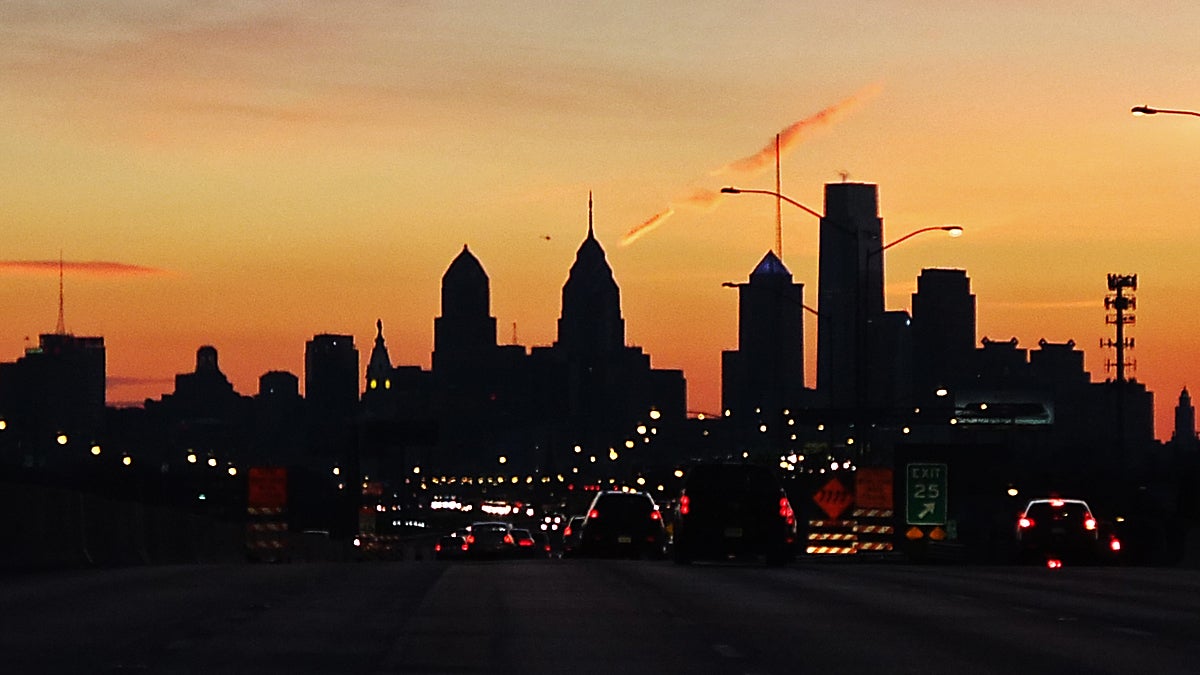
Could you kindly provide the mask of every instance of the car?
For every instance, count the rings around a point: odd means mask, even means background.
[[[577,552],[582,531],[582,526],[585,519],[584,515],[576,515],[569,518],[562,532],[560,553],[561,557],[566,558],[574,556]]]
[[[734,558],[760,558],[770,565],[782,565],[794,559],[797,530],[796,518],[785,491],[773,470],[765,466],[742,463],[714,463],[698,463],[689,469],[675,510],[673,558],[677,564],[688,564],[697,559],[724,560]]]
[[[527,558],[531,558],[540,557],[545,555],[542,545],[530,530],[514,528],[512,534],[515,545],[514,555],[518,557]]]
[[[495,558],[512,556],[516,551],[516,544],[510,523],[496,521],[474,522],[466,528],[463,539],[467,547],[463,550],[467,557],[474,558]]]
[[[1016,538],[1020,559],[1026,561],[1050,562],[1051,566],[1064,560],[1095,562],[1100,554],[1098,522],[1088,504],[1084,500],[1055,497],[1031,499],[1018,518],[1016,525]]]
[[[662,558],[666,553],[667,537],[661,512],[649,494],[643,492],[606,491],[596,494],[582,524],[578,548],[579,556],[592,556],[640,558]]]
[[[456,530],[439,538],[434,547],[435,558],[438,560],[450,560],[463,558],[468,547],[464,539],[464,532]]]

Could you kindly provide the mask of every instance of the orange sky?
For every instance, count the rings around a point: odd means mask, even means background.
[[[921,267],[966,268],[978,299],[978,337],[1078,342],[1094,379],[1103,379],[1105,274],[1138,273],[1137,376],[1158,395],[1157,435],[1169,438],[1172,406],[1182,386],[1200,387],[1200,322],[1190,310],[1200,291],[1194,264],[1200,228],[1195,199],[1200,168],[1200,119],[1178,116],[1130,117],[1131,105],[1200,109],[1200,7],[1193,3],[1063,2],[874,2],[855,9],[824,3],[584,3],[170,2],[48,3],[17,0],[0,5],[0,187],[6,261],[112,262],[151,270],[140,274],[67,269],[67,328],[107,339],[111,401],[156,397],[169,390],[174,373],[191,371],[197,346],[212,344],[239,392],[255,393],[259,374],[275,368],[301,373],[304,341],[319,331],[355,334],[365,364],[377,318],[383,319],[394,362],[428,366],[441,273],[466,242],[490,274],[500,342],[552,343],[562,284],[586,227],[588,190],[594,190],[596,229],[620,284],[629,342],[646,348],[656,367],[684,369],[692,410],[718,408],[720,350],[736,347],[736,296],[720,282],[742,280],[774,242],[774,203],[752,194],[694,206],[725,183],[770,189],[773,172],[730,165],[767,147],[777,132],[856,95],[863,100],[793,143],[784,159],[783,191],[820,211],[823,183],[849,178],[878,184],[887,241],[921,226],[957,223],[967,229],[960,240],[924,236],[887,251],[888,307],[906,309]],[[57,271],[0,264],[0,360],[11,360],[57,321]],[[784,213],[784,261],[816,301],[816,226],[811,216],[789,207]],[[626,247],[621,236],[669,208],[672,216]],[[816,326],[809,322],[810,386]]]

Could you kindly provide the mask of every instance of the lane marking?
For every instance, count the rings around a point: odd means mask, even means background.
[[[1139,629],[1128,627],[1122,627],[1118,626],[1112,628],[1113,631],[1139,637],[1154,637],[1155,633]]]

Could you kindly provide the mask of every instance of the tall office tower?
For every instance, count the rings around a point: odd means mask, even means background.
[[[739,284],[738,350],[722,352],[722,409],[732,411],[734,419],[748,419],[747,414],[759,409],[762,414],[774,416],[784,409],[800,406],[804,393],[803,304],[803,284],[793,282],[791,273],[773,252],[768,252],[749,276],[748,283]]]
[[[864,405],[867,351],[873,341],[863,328],[879,321],[883,312],[882,221],[878,213],[877,185],[845,182],[825,185],[825,216],[821,217],[818,290],[817,388],[820,399],[833,409],[851,409]]]
[[[351,418],[356,411],[359,398],[359,376],[358,353],[351,335],[318,334],[306,343],[305,360],[305,397],[310,415],[328,420],[346,420]]]
[[[435,318],[434,337],[433,371],[469,369],[492,357],[496,349],[496,319],[490,316],[490,288],[488,276],[479,261],[464,244],[463,249],[450,265],[442,277],[441,300],[442,316]]]
[[[589,195],[589,220],[587,237],[579,248],[562,291],[561,317],[558,321],[558,339],[556,345],[569,353],[589,359],[611,354],[624,348],[625,328],[620,305],[620,292],[606,259],[605,252],[595,237],[592,219],[592,203]]]
[[[26,458],[38,463],[44,463],[59,434],[65,434],[71,442],[91,443],[97,439],[103,425],[106,399],[106,354],[103,337],[79,337],[64,333],[40,334],[38,347],[25,349],[25,355],[15,362],[0,364],[0,419],[7,421],[9,437],[21,438],[21,445],[34,452]]]
[[[1180,393],[1178,404],[1175,409],[1174,422],[1174,428],[1172,440],[1179,449],[1194,449],[1197,445],[1197,440],[1195,422],[1195,410],[1192,404],[1190,395],[1186,387]]]
[[[927,268],[922,270],[917,280],[917,292],[911,296],[914,382],[914,395],[917,403],[929,400],[939,388],[952,389],[971,379],[974,372],[972,361],[975,351],[976,313],[976,300],[970,289],[970,281],[964,270]]]

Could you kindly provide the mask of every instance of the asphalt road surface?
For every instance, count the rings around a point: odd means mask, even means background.
[[[1150,568],[997,568],[802,561],[785,568],[727,564],[677,566],[663,561],[528,560],[448,563],[425,562],[157,567],[27,574],[0,578],[0,671],[10,673],[620,673],[782,674],[787,673],[1196,673],[1200,667],[1200,571]]]

